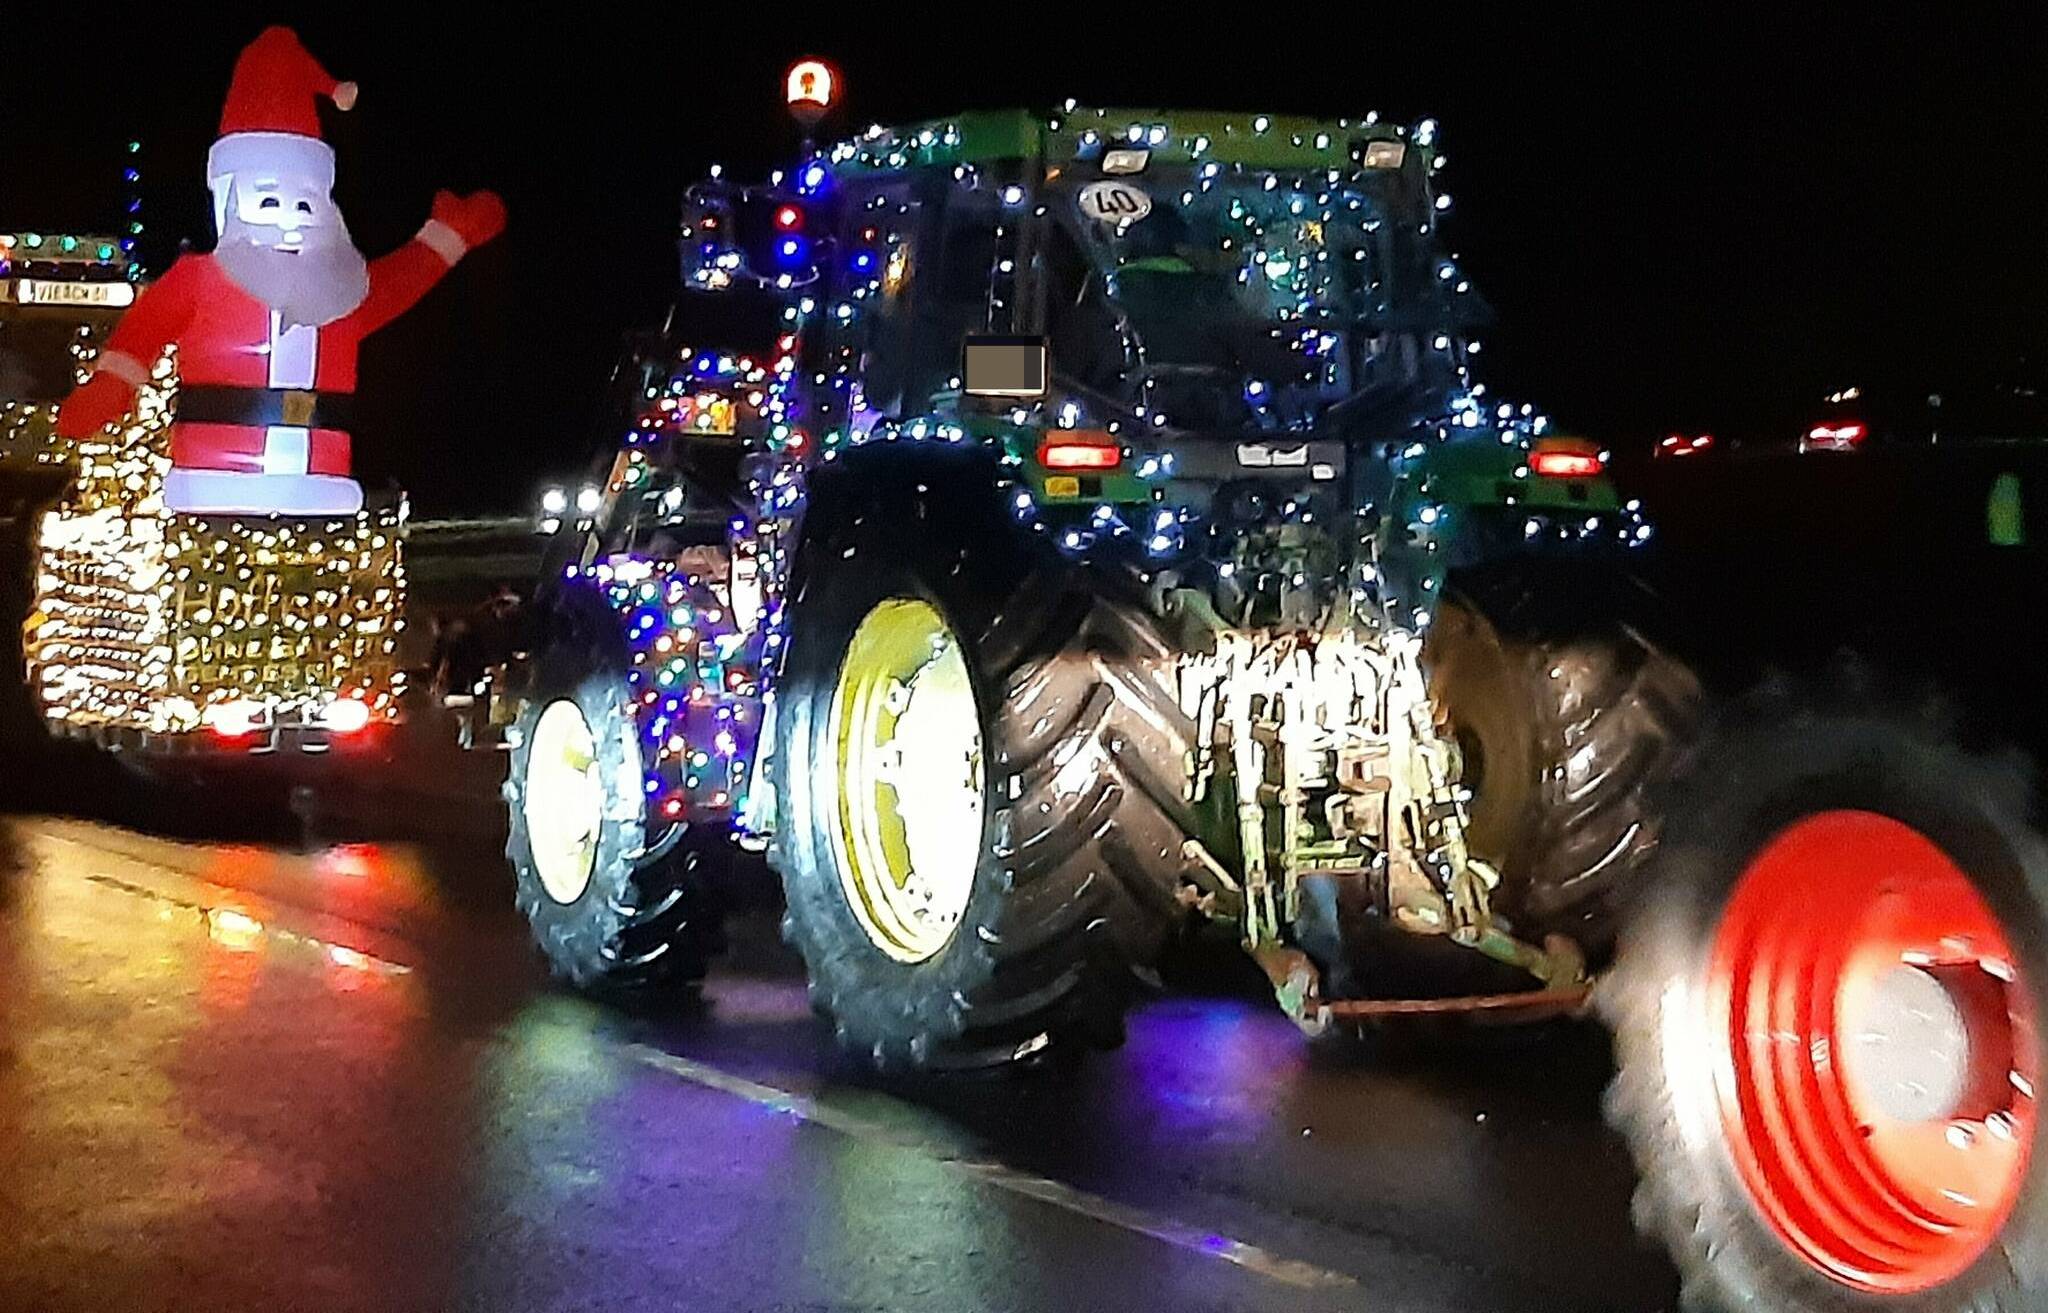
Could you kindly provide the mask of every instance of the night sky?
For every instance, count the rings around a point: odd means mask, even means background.
[[[845,21],[806,27],[799,5],[417,5],[404,21],[364,22],[397,6],[313,5],[140,7],[127,39],[92,31],[114,4],[9,25],[0,92],[0,228],[111,230],[118,216],[123,141],[144,141],[146,253],[159,271],[184,241],[211,244],[202,170],[235,54],[267,21],[291,21],[333,74],[363,84],[357,111],[325,116],[340,158],[338,197],[362,248],[382,254],[418,229],[435,186],[498,188],[512,207],[512,231],[366,349],[356,461],[367,483],[395,474],[425,514],[521,509],[546,473],[577,469],[607,436],[598,425],[605,378],[623,330],[658,321],[675,280],[673,234],[681,190],[713,160],[749,177],[787,159],[795,134],[780,112],[778,74],[795,56],[822,54],[843,67],[849,127],[1009,104],[1102,103],[1441,119],[1453,247],[1498,312],[1481,371],[1497,393],[1541,403],[1566,426],[1623,444],[1672,428],[1789,433],[1820,393],[1853,382],[1942,386],[2048,347],[2048,40],[2027,7],[1893,19],[1873,7],[1832,6],[1835,19],[1735,14],[1706,23],[1652,5],[1559,23],[1488,24],[1483,6],[1243,6],[1241,23],[1179,32],[1138,7],[1092,8],[1070,26],[1040,6],[1016,8],[1015,38],[976,37],[995,10],[976,5],[972,21],[869,4],[841,8]]]

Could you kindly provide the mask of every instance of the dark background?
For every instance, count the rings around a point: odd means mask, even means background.
[[[1867,6],[1804,14],[1728,9],[1695,20],[1665,5],[1488,23],[1481,7],[1277,6],[926,11],[863,4],[818,18],[795,6],[180,4],[32,12],[10,23],[0,90],[0,228],[111,230],[119,218],[124,141],[143,141],[145,253],[159,271],[183,241],[211,244],[202,170],[235,54],[268,21],[291,21],[334,75],[363,84],[357,111],[325,116],[340,157],[339,197],[361,247],[380,254],[417,230],[435,186],[499,188],[512,207],[513,230],[368,349],[358,472],[399,477],[424,515],[522,507],[548,472],[576,469],[599,444],[602,388],[621,330],[659,320],[674,281],[673,230],[681,189],[715,159],[747,175],[786,160],[795,138],[779,107],[779,72],[796,56],[820,53],[844,69],[848,126],[1014,103],[1093,102],[1441,119],[1454,246],[1499,313],[1481,371],[1498,393],[1540,402],[1566,425],[1617,443],[1642,443],[1667,428],[1791,433],[1819,393],[1854,382],[1945,386],[2048,343],[2048,234],[2039,179],[2048,166],[2048,41],[2032,6],[1891,13]]]

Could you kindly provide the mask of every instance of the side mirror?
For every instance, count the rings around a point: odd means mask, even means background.
[[[1043,337],[970,336],[965,343],[963,369],[963,392],[970,397],[1004,400],[1040,400],[1048,392],[1048,344]]]

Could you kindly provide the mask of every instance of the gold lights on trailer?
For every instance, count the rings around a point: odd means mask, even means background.
[[[47,719],[65,724],[164,733],[193,732],[248,704],[348,731],[397,717],[399,639],[404,625],[403,505],[325,519],[187,517],[165,511],[161,495],[169,461],[166,436],[175,385],[174,358],[165,356],[123,428],[70,445],[76,480],[67,501],[43,516],[35,601],[24,631],[24,652]]]

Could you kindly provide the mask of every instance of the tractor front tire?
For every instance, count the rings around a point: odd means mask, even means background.
[[[631,993],[695,984],[722,943],[712,884],[704,868],[718,850],[666,825],[650,826],[635,723],[628,700],[627,667],[608,613],[598,603],[561,629],[537,659],[529,701],[515,728],[505,795],[509,810],[508,858],[514,871],[517,903],[555,974],[592,992]]]

